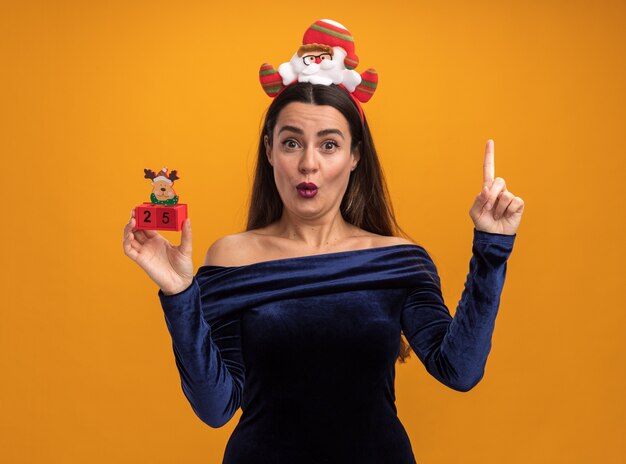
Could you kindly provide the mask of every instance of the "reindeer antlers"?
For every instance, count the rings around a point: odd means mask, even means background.
[[[167,168],[163,168],[161,172],[166,178],[173,182],[179,179],[177,175],[177,170],[175,170],[171,171],[169,175],[165,174],[166,171],[167,173]],[[159,175],[153,171],[149,169],[144,169],[145,174],[144,178],[153,179]]]

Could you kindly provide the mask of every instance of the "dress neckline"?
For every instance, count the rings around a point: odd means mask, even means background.
[[[203,265],[199,267],[198,272],[202,269],[239,269],[270,264],[300,260],[304,260],[309,258],[334,257],[339,257],[339,255],[348,255],[371,251],[380,251],[403,247],[418,248],[423,250],[423,247],[419,245],[410,243],[412,244],[404,244],[390,245],[379,247],[364,248],[326,253],[322,253],[277,259],[260,261],[244,265],[236,266]]]

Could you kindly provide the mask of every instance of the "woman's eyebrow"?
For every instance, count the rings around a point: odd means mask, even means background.
[[[285,125],[279,130],[278,135],[284,131],[288,131],[296,133],[301,135],[305,133],[303,130],[295,126]],[[339,135],[343,140],[344,138],[343,133],[337,129],[325,129],[318,132],[316,136],[323,136],[331,134],[335,134]]]
[[[282,133],[284,131],[290,131],[299,134],[304,134],[303,130],[294,126],[286,125],[279,130],[278,134]]]
[[[323,136],[331,134],[335,134],[339,135],[342,139],[344,139],[343,135],[341,131],[337,129],[326,129],[321,131],[320,131],[316,134],[319,136]]]

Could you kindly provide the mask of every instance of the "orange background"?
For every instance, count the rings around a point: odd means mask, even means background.
[[[305,7],[295,2],[162,2],[5,1],[0,8],[0,150],[4,172],[5,221],[2,225],[2,321],[0,325],[0,461],[14,463],[126,463],[221,462],[224,446],[241,413],[220,429],[211,429],[196,418],[183,395],[155,284],[122,252],[122,231],[132,207],[148,199],[151,190],[142,169],[178,169],[177,192],[191,210],[196,269],[214,239],[243,229],[259,127],[269,100],[258,83],[258,68],[265,60],[277,66],[292,56],[306,28],[317,18],[332,18],[346,25],[355,37],[360,71],[374,66],[380,74],[380,87],[365,108],[386,173],[398,219],[410,235],[430,252],[440,271],[445,299],[452,312],[459,301],[471,254],[472,223],[467,212],[482,185],[482,164],[486,139],[495,139],[496,175],[505,178],[509,190],[525,199],[526,209],[511,259],[484,381],[467,394],[450,391],[427,374],[414,353],[407,364],[397,364],[397,407],[419,463],[616,463],[626,461],[625,399],[626,383],[624,200],[626,101],[626,4],[622,1],[477,2],[319,1]],[[164,234],[177,244],[180,233]]]

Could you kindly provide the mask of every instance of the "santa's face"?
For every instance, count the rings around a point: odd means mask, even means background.
[[[345,57],[345,53],[340,47],[335,47],[332,54],[326,50],[321,48],[317,49],[309,49],[300,56],[299,53],[294,54],[291,60],[292,67],[296,74],[312,75],[317,74],[322,74],[326,75],[335,72],[341,72],[345,67],[343,63]]]
[[[337,63],[333,63],[333,50],[328,47],[317,47],[309,45],[301,47],[296,54],[300,60],[299,67],[296,73],[302,73],[306,75],[315,74],[322,70],[329,70],[336,67]]]
[[[358,149],[351,153],[351,136],[348,123],[344,116],[335,108],[327,105],[316,105],[297,102],[289,103],[280,113],[273,132],[271,147],[266,136],[265,143],[267,157],[273,168],[275,182],[284,207],[284,213],[302,219],[318,219],[335,215],[338,211],[349,181],[351,170],[355,167],[359,157]]]

